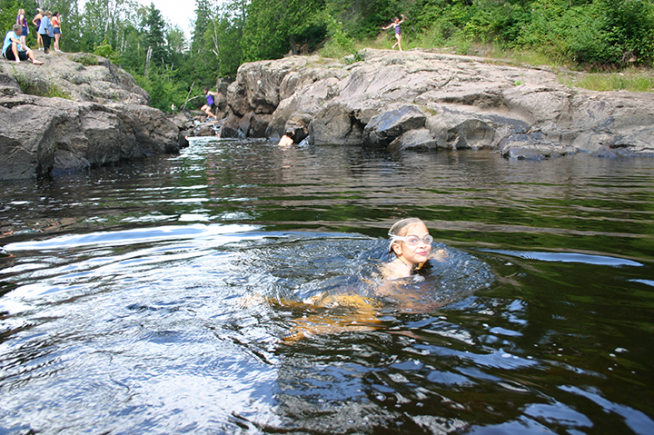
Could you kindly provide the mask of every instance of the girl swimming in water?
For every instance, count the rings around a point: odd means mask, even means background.
[[[389,231],[390,240],[389,253],[394,255],[395,259],[382,267],[382,278],[389,280],[408,277],[421,268],[428,260],[433,259],[439,261],[443,261],[448,257],[447,253],[444,249],[440,249],[433,253],[431,252],[433,239],[423,221],[418,218],[407,218],[399,221],[394,224]]]
[[[432,298],[434,290],[430,285],[426,286],[405,280],[422,268],[430,260],[443,262],[450,257],[446,250],[442,249],[432,252],[433,239],[423,221],[417,218],[407,218],[396,222],[389,231],[390,240],[389,253],[395,256],[393,260],[381,266],[380,275],[374,274],[371,280],[365,279],[362,286],[344,287],[335,291],[326,291],[299,301],[264,297],[253,295],[243,298],[241,302],[245,305],[267,301],[272,304],[304,310],[304,316],[294,320],[295,325],[284,341],[289,343],[314,334],[325,334],[349,331],[365,331],[375,329],[380,325],[379,313],[385,304],[393,304],[399,311],[410,312],[427,312],[444,305],[441,301]],[[336,311],[330,310],[338,307]]]

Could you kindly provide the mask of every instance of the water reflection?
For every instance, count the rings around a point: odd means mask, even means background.
[[[101,169],[92,175],[28,184],[0,185],[3,245],[13,257],[0,257],[0,420],[5,433],[110,432],[169,433],[647,433],[654,425],[653,368],[650,352],[654,298],[652,290],[652,162],[647,160],[599,160],[584,156],[550,162],[510,162],[488,153],[412,153],[390,156],[377,151],[334,147],[279,149],[267,143],[199,141],[181,155]],[[389,223],[408,214],[423,217],[439,245],[451,250],[451,261],[410,286],[429,291],[438,304],[418,311],[384,300],[370,324],[354,324],[350,306],[312,307],[278,302],[303,300],[325,292],[365,291],[385,255]],[[313,320],[345,318],[347,328],[289,341],[301,319]],[[265,303],[242,303],[251,295],[263,296]]]

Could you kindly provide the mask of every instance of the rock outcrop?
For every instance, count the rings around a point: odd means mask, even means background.
[[[46,55],[38,52],[37,57],[46,63],[38,67],[28,62],[17,63],[0,60],[0,179],[17,179],[79,172],[92,167],[127,159],[140,158],[156,154],[177,152],[179,148],[178,137],[179,129],[160,110],[149,107],[149,94],[139,87],[130,75],[103,58],[86,54],[53,53]]]
[[[248,63],[240,66],[235,81],[228,87],[229,127],[221,137],[240,136],[279,138],[287,128],[293,128],[299,136],[308,136],[311,144],[367,145],[397,150],[412,148],[476,149],[483,148],[499,149],[506,157],[538,159],[581,152],[591,152],[600,155],[654,155],[654,95],[648,93],[594,92],[566,87],[559,82],[554,72],[543,69],[512,66],[478,57],[449,55],[425,51],[364,50],[358,55],[365,60],[348,64],[312,56]],[[238,128],[247,117],[249,126],[256,117],[257,128]]]

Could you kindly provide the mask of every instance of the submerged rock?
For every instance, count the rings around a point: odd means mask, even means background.
[[[53,52],[47,55],[38,52],[37,57],[46,63],[42,66],[36,66],[28,62],[15,63],[6,61],[0,63],[0,179],[17,179],[59,175],[85,171],[92,167],[128,159],[140,158],[162,153],[170,153],[179,151],[179,128],[159,110],[148,106],[149,94],[139,87],[131,76],[104,58],[88,54],[67,54]]]

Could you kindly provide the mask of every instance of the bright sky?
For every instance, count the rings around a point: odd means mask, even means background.
[[[187,38],[190,38],[192,27],[191,22],[195,17],[195,1],[185,0],[138,0],[142,5],[149,6],[152,2],[160,12],[165,20],[175,25],[178,25],[185,33]]]

